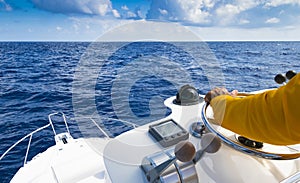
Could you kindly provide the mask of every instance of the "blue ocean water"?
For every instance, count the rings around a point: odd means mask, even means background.
[[[163,100],[176,94],[179,85],[190,84],[196,87],[201,94],[205,94],[212,86],[208,75],[213,76],[217,80],[221,74],[224,81],[220,83],[230,90],[249,91],[278,87],[273,78],[277,73],[284,73],[289,70],[300,71],[300,42],[209,42],[203,51],[203,43],[176,43],[150,42],[93,44],[86,42],[0,42],[0,156],[14,143],[30,132],[48,123],[48,114],[62,110],[67,116],[71,133],[75,139],[89,133],[88,129],[82,129],[75,116],[79,108],[94,112],[92,107],[86,107],[82,102],[94,105],[97,114],[108,119],[102,121],[110,135],[115,136],[129,129],[116,120],[108,120],[121,118],[139,125],[149,122],[169,113],[162,104]],[[23,164],[28,139],[14,148],[7,156],[0,161],[0,182],[8,182]],[[28,158],[29,160],[36,154],[45,150],[54,143],[52,130],[50,127],[34,135]],[[91,94],[84,87],[93,81]],[[57,124],[56,129],[61,132],[65,130],[63,125]],[[89,56],[93,51],[97,51],[96,56]],[[77,96],[83,100],[79,101],[73,100]],[[210,62],[216,62],[218,65],[211,65]],[[88,70],[84,67],[88,64]]]

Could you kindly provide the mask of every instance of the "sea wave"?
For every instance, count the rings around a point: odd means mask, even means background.
[[[300,71],[300,42],[214,42],[208,43],[209,50],[201,50],[203,43],[165,43],[160,42],[150,43],[139,42],[135,43],[108,43],[104,46],[98,46],[98,58],[103,60],[102,68],[94,69],[96,76],[92,96],[83,88],[74,90],[75,77],[80,61],[84,58],[90,43],[33,42],[1,42],[0,47],[0,139],[1,143],[0,150],[0,155],[16,141],[37,128],[47,124],[47,117],[50,112],[62,111],[67,115],[72,135],[77,138],[83,135],[74,113],[74,105],[78,107],[83,101],[73,101],[74,95],[79,96],[84,100],[89,98],[96,106],[97,114],[108,119],[101,121],[112,135],[117,135],[130,128],[110,118],[126,118],[121,114],[127,114],[129,108],[135,119],[140,119],[138,125],[169,114],[168,110],[161,104],[163,100],[176,94],[178,87],[173,83],[190,84],[195,86],[201,94],[205,94],[211,87],[207,74],[216,78],[221,74],[225,77],[223,85],[229,89],[237,89],[241,91],[250,91],[278,87],[272,78],[277,74],[292,70]],[[0,162],[0,182],[8,182],[23,163],[27,142],[22,142]],[[37,134],[33,139],[33,146],[30,151],[29,158],[54,144],[51,127]],[[146,63],[145,67],[134,68],[134,64],[130,65],[131,61],[145,58],[152,59],[152,63]],[[124,45],[110,55],[106,61],[100,54],[106,54],[118,45]],[[213,65],[209,62],[211,58],[206,55],[212,54],[219,65]],[[81,78],[79,85],[85,86],[89,82],[89,78]],[[189,76],[191,82],[184,80],[183,70]],[[56,126],[59,131],[64,131],[64,125],[60,124]],[[148,70],[159,73],[161,77],[151,74]],[[138,77],[134,83],[130,82],[127,78],[133,78]],[[222,73],[214,72],[219,68]],[[87,111],[95,109],[87,107]],[[123,97],[122,93],[127,94],[127,97]],[[162,65],[157,67],[153,63]],[[117,87],[113,84],[119,82]],[[92,59],[89,64],[94,64]],[[128,73],[128,68],[133,68]],[[170,66],[170,60],[174,61]],[[175,72],[171,72],[173,66]],[[210,70],[204,69],[210,67]]]

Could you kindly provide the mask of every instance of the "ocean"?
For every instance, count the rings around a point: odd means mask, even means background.
[[[225,86],[228,90],[251,91],[279,87],[274,81],[274,76],[279,73],[284,73],[289,70],[300,71],[300,42],[212,42],[204,43],[188,42],[172,43],[160,42],[108,43],[70,42],[0,42],[0,156],[12,145],[27,134],[48,123],[48,114],[60,111],[66,114],[71,133],[74,138],[95,136],[93,129],[80,121],[80,117],[101,117],[100,122],[109,136],[116,136],[131,128],[124,125],[120,121],[127,121],[140,125],[162,118],[171,112],[162,103],[167,98],[175,95],[181,85],[188,84],[193,86],[203,95],[215,86]],[[29,138],[26,139],[7,154],[0,162],[0,182],[8,182],[23,164]],[[28,161],[38,153],[46,150],[49,146],[54,145],[53,133],[50,127],[33,135]],[[61,122],[55,125],[56,132],[65,132],[65,127]]]

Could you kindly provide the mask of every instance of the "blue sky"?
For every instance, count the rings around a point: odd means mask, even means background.
[[[82,41],[92,41],[108,30],[125,23],[143,20],[146,21],[168,21],[177,23],[187,27],[192,30],[204,40],[300,40],[300,0],[209,0],[101,0],[0,0],[0,40],[4,41],[15,40],[55,40],[71,41],[75,40]]]

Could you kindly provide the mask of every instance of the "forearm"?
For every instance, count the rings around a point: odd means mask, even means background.
[[[284,87],[278,90],[268,91],[261,94],[256,95],[243,98],[234,98],[230,96],[224,95],[214,98],[211,102],[215,115],[215,120],[219,122],[223,127],[228,129],[234,132],[254,140],[260,141],[268,143],[282,145],[299,143],[297,134],[291,133],[292,127],[286,120],[284,110],[283,108],[285,100],[284,97],[285,96]]]

